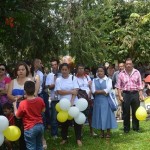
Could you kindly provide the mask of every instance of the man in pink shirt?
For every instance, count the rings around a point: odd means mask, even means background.
[[[134,69],[132,61],[129,57],[125,62],[125,69],[119,74],[117,83],[116,87],[118,90],[118,95],[121,102],[123,102],[123,108],[124,132],[127,133],[130,131],[130,105],[132,109],[132,126],[133,130],[138,132],[139,130],[139,122],[136,117],[135,114],[135,113],[137,109],[140,105],[140,100],[143,100],[142,89],[142,82],[140,72],[136,69]]]

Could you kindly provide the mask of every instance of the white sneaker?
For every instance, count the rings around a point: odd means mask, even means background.
[[[43,139],[42,143],[43,141],[43,149],[46,150],[47,148],[47,144],[45,139]]]
[[[58,136],[56,135],[51,138],[54,140],[58,139]]]

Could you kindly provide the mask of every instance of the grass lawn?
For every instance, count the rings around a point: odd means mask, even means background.
[[[89,129],[88,126],[84,126],[83,137],[82,139],[83,145],[82,147],[78,147],[75,140],[74,131],[72,127],[69,128],[69,136],[68,143],[64,145],[60,145],[61,138],[55,139],[55,140],[50,137],[48,132],[45,133],[45,135],[47,142],[48,146],[48,150],[79,150],[77,149],[84,150],[146,150],[150,149],[150,120],[148,121],[142,121],[140,122],[140,126],[141,132],[139,133],[135,132],[131,130],[128,134],[123,133],[122,127],[122,123],[119,123],[118,125],[118,129],[113,130],[112,133],[111,139],[109,141],[105,139],[101,139],[100,137],[91,137],[89,133]],[[97,130],[94,131],[98,134],[99,134],[99,131]]]

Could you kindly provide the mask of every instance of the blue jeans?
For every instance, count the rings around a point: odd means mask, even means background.
[[[28,130],[25,130],[24,133],[24,137],[26,144],[26,149],[29,150],[43,150],[42,137],[44,132],[44,128],[43,124],[36,124],[34,127]]]
[[[57,116],[57,112],[55,108],[56,104],[60,101],[52,101],[51,104],[51,135],[53,136],[57,136],[58,134],[58,125]]]

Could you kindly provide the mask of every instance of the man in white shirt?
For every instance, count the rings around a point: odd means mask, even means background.
[[[56,139],[58,135],[58,124],[57,120],[56,116],[57,118],[57,113],[55,107],[56,105],[59,101],[58,95],[54,92],[56,91],[54,91],[56,78],[57,78],[61,75],[59,71],[59,61],[56,59],[55,59],[51,60],[51,62],[52,72],[47,75],[46,82],[46,86],[49,88],[51,92],[50,91],[51,103],[51,134],[54,139]]]
[[[39,94],[42,92],[43,76],[43,73],[40,71],[42,67],[42,63],[40,59],[36,58],[36,60],[35,58],[33,64],[34,62],[34,72],[36,76],[36,74],[39,75],[40,79],[40,87],[38,95]]]

